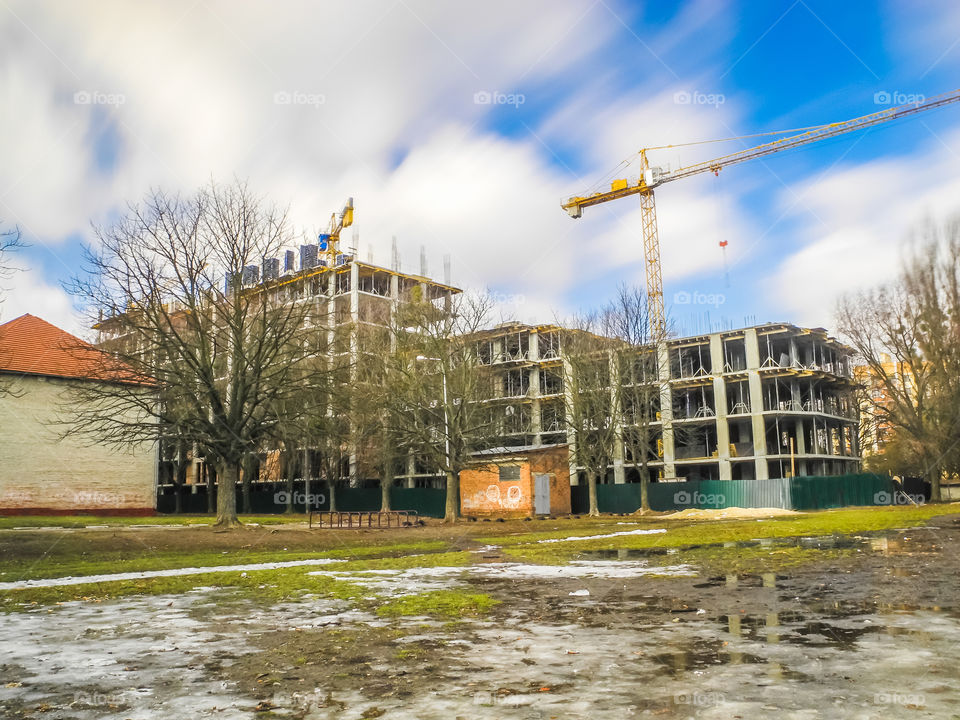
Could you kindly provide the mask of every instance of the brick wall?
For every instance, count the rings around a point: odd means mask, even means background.
[[[529,462],[522,462],[520,469],[520,479],[515,481],[501,481],[499,475],[499,465],[494,463],[465,470],[460,473],[461,507],[464,515],[510,517],[525,517],[533,514],[533,486]]]
[[[67,417],[63,404],[72,381],[52,378],[21,377],[12,384],[19,397],[8,395],[0,397],[0,514],[77,513],[88,512],[102,514],[153,514],[156,501],[155,476],[156,459],[154,446],[134,451],[116,451],[101,445],[92,445],[88,439],[70,438],[61,441],[58,436],[65,429],[56,422]]]
[[[568,451],[566,447],[542,450],[529,451],[520,455],[494,458],[489,464],[479,465],[461,472],[460,477],[461,505],[463,514],[470,516],[524,517],[534,515],[534,474],[550,473],[550,514],[569,514],[571,510]],[[500,481],[499,464],[520,464],[520,479],[513,481]]]

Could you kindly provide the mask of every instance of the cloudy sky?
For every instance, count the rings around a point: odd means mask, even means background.
[[[0,220],[19,227],[31,246],[16,257],[23,270],[7,281],[2,320],[30,312],[75,331],[81,329],[60,283],[79,268],[92,224],[109,223],[152,187],[190,192],[211,179],[246,178],[260,193],[289,208],[298,228],[311,237],[348,196],[355,197],[359,256],[389,265],[391,236],[397,237],[405,270],[419,272],[420,247],[425,245],[430,273],[442,280],[443,254],[451,254],[454,283],[498,292],[507,315],[543,321],[605,301],[620,282],[644,283],[639,208],[635,197],[589,209],[574,222],[560,210],[560,199],[588,188],[638,149],[794,128],[846,119],[955,88],[960,66],[960,11],[953,2],[690,1],[685,3],[566,0],[469,3],[411,0],[294,2],[1,2],[0,7],[0,100],[2,104]],[[897,270],[911,226],[926,217],[942,218],[960,209],[960,104],[833,140],[666,185],[657,194],[667,308],[681,332],[700,332],[709,325],[780,321],[830,327],[838,293],[887,278]],[[657,151],[654,163],[675,167],[740,149],[746,140]]]

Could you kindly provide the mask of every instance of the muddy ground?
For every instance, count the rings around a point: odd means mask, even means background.
[[[794,541],[802,547],[844,550],[780,573],[733,575],[688,565],[684,554],[603,553],[553,577],[541,567],[503,563],[496,549],[477,552],[473,568],[390,572],[354,578],[380,597],[450,587],[491,595],[501,603],[475,618],[381,617],[370,606],[360,610],[347,601],[311,597],[274,606],[233,591],[198,588],[183,595],[128,598],[96,604],[73,603],[0,617],[0,710],[5,718],[377,718],[793,718],[960,717],[960,524],[955,517],[933,519],[927,527],[857,538],[822,538]]]

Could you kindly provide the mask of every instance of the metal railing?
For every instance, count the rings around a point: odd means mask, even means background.
[[[315,521],[313,516],[317,516],[316,527],[321,528],[375,528],[412,527],[418,524],[422,524],[416,511],[310,511],[308,518],[308,528],[313,529]]]

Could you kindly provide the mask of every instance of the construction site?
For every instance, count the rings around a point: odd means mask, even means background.
[[[703,336],[669,339],[666,344],[670,364],[663,364],[659,379],[650,379],[659,391],[658,407],[649,428],[657,453],[649,463],[654,481],[709,480],[740,480],[847,474],[858,471],[860,459],[856,430],[857,420],[850,350],[822,330],[773,323]],[[496,400],[502,404],[509,422],[501,441],[504,446],[576,445],[576,437],[565,420],[562,328],[555,325],[533,326],[513,322],[488,331],[480,342],[480,356],[498,371],[500,392]],[[624,459],[628,453],[622,442],[616,446],[604,483],[638,482],[638,472]],[[624,422],[631,415],[620,407],[617,436],[638,428]],[[572,466],[571,478],[575,483],[583,480],[583,468]]]
[[[851,350],[820,329],[801,328],[790,324],[768,324],[693,337],[669,338],[658,376],[648,381],[657,390],[655,417],[645,429],[656,452],[649,460],[650,481],[737,480],[842,475],[857,472],[860,462]],[[246,268],[244,284],[276,295],[283,302],[311,303],[317,322],[313,331],[326,335],[326,345],[347,360],[344,366],[355,367],[363,355],[380,352],[391,343],[388,325],[393,312],[416,293],[444,308],[461,289],[426,277],[360,261],[352,253],[326,253],[316,244],[301,247],[298,262],[294,252]],[[567,420],[564,374],[563,326],[505,322],[476,336],[477,360],[495,372],[494,392],[488,401],[502,419],[499,436],[491,440],[490,446],[534,448],[576,444],[576,435]],[[394,486],[443,488],[443,474],[412,451],[394,471]],[[343,447],[340,475],[344,487],[377,486],[380,481],[354,444]],[[599,482],[618,484],[640,481],[639,474],[629,461],[630,448],[621,440],[614,450],[607,473]],[[206,483],[204,458],[198,453],[190,462],[186,482],[198,493]],[[283,479],[269,453],[262,458],[256,484],[271,486]],[[641,431],[621,407],[616,435]],[[161,492],[170,491],[170,464],[161,462]],[[571,460],[571,484],[584,483],[584,470]],[[108,322],[101,326],[101,341],[107,340]]]

